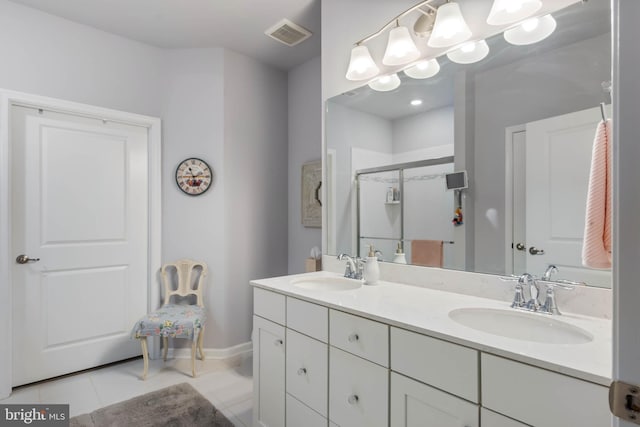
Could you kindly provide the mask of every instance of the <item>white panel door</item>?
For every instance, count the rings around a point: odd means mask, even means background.
[[[555,264],[559,269],[558,278],[583,281],[593,285],[611,287],[611,271],[594,270],[582,266],[581,260],[587,192],[591,161],[592,145],[597,125],[602,116],[598,107],[526,124],[526,214],[527,272],[536,275],[541,275],[549,264]],[[536,250],[543,250],[545,253],[531,254]]]
[[[120,360],[140,354],[138,342],[129,337],[130,330],[136,320],[146,312],[148,285],[148,136],[145,128],[23,107],[13,107],[11,134],[12,164],[12,256],[23,254],[40,261],[20,264],[16,261],[13,268],[13,386],[19,385]]]

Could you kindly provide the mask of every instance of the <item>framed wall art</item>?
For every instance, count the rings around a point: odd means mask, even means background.
[[[316,161],[303,164],[302,168],[301,191],[301,214],[303,227],[322,227],[322,208],[321,195],[322,175],[321,160]]]

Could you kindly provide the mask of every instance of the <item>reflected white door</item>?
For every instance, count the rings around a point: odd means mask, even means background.
[[[536,275],[541,275],[550,263],[559,267],[558,278],[582,281],[598,286],[611,287],[611,272],[586,268],[582,266],[581,258],[587,193],[593,140],[597,126],[601,118],[600,108],[598,107],[526,124],[526,216],[527,272]],[[536,250],[544,251],[535,255]]]
[[[139,343],[129,338],[129,332],[135,321],[146,312],[147,301],[148,217],[148,140],[146,128],[119,124],[23,107],[13,107],[11,134],[12,166],[12,256],[23,254],[40,261],[23,264],[13,263],[13,386],[19,385],[120,360],[140,354]]]

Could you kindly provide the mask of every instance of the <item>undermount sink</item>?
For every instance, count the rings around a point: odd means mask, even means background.
[[[549,344],[580,344],[589,342],[593,340],[593,336],[587,331],[544,314],[526,313],[507,310],[479,308],[463,308],[450,311],[448,316],[456,322],[467,327],[495,335],[521,340]]]
[[[359,280],[351,279],[340,277],[315,277],[311,278],[307,278],[295,280],[291,283],[296,287],[309,290],[330,291],[344,291],[353,290],[361,287],[363,283]]]

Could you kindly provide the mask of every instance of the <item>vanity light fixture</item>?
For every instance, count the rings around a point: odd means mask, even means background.
[[[539,0],[494,0],[490,13],[486,21],[488,24],[497,26],[511,24],[522,20],[533,15],[535,13],[542,7],[542,2]]]
[[[371,89],[378,91],[384,92],[393,90],[400,86],[401,82],[397,74],[395,73],[393,74],[387,75],[379,77],[368,84]]]
[[[469,64],[477,62],[485,58],[489,52],[489,48],[485,40],[478,41],[472,41],[463,43],[458,49],[447,53],[447,57],[453,62],[461,64]]]
[[[415,60],[420,56],[420,52],[413,41],[407,27],[401,26],[399,25],[399,21],[396,21],[396,27],[391,30],[389,34],[387,47],[382,62],[385,65],[394,66],[406,64]]]
[[[453,46],[461,43],[469,39],[473,35],[465,21],[458,4],[454,2],[449,2],[444,4],[437,9],[436,17],[433,30],[427,44],[431,47],[436,48],[444,48]]]
[[[536,43],[546,38],[554,32],[557,24],[554,18],[550,14],[540,17],[531,18],[521,22],[518,26],[509,29],[504,32],[504,37],[507,42],[516,45],[527,45]]]
[[[420,9],[418,9],[422,14],[416,21],[414,25],[413,30],[415,35],[420,38],[424,38],[429,37],[433,29],[434,24],[435,20],[436,14],[434,10],[430,10],[426,12]]]
[[[389,33],[387,47],[382,61],[383,65],[392,66],[405,65],[419,58],[420,52],[412,38],[407,27],[400,25],[400,20],[418,9],[422,14],[414,24],[414,32],[420,36],[426,36],[430,33],[437,9],[429,4],[436,0],[424,0],[404,11],[387,23],[378,31],[356,42],[352,50],[346,78],[353,81],[369,80],[377,75],[380,71],[373,59],[365,43],[379,36],[392,26],[396,25]]]
[[[348,70],[345,77],[349,80],[356,81],[367,80],[377,75],[380,71],[378,67],[375,63],[367,47],[359,44],[357,44],[352,50]]]
[[[418,62],[412,66],[404,70],[404,73],[409,77],[416,79],[423,79],[435,76],[440,70],[440,66],[437,60],[434,58],[427,60],[423,60]]]
[[[423,104],[423,101],[420,99],[415,99],[411,101],[410,102],[411,106],[419,106]]]

